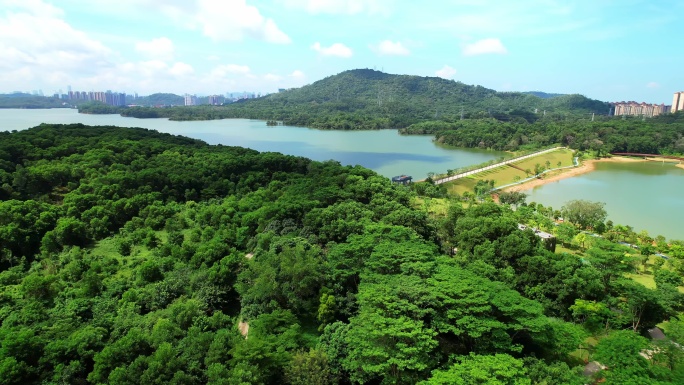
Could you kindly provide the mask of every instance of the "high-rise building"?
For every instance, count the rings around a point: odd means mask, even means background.
[[[184,98],[184,102],[185,106],[193,106],[197,104],[197,98],[195,95],[185,94]]]
[[[671,111],[672,112],[684,111],[684,91],[679,91],[681,92],[676,92],[674,93]]]
[[[622,115],[651,117],[656,116],[670,112],[671,107],[663,104],[654,104],[640,103],[632,101],[626,102],[621,102],[611,103],[613,106],[613,115],[618,116]]]

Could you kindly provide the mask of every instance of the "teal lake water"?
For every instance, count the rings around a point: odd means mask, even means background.
[[[247,147],[262,151],[272,151],[319,160],[333,159],[345,164],[365,166],[387,177],[406,173],[417,179],[424,178],[428,172],[440,172],[483,162],[501,157],[504,153],[493,151],[442,148],[433,144],[431,136],[401,136],[394,130],[366,131],[325,131],[300,127],[283,126],[269,127],[262,121],[235,119],[209,121],[175,122],[164,119],[145,119],[125,118],[118,115],[84,115],[70,109],[18,110],[0,110],[0,131],[22,130],[44,123],[81,123],[89,125],[108,125],[128,127],[141,127],[203,140],[208,143]],[[632,226],[638,231],[645,229],[653,236],[660,234],[670,239],[684,239],[684,170],[670,164],[650,163],[599,163],[594,172],[548,184],[528,191],[528,202],[533,201],[558,208],[571,199],[582,199],[605,202],[609,217],[613,222]]]
[[[412,175],[416,180],[425,178],[428,172],[443,172],[447,170],[485,162],[504,156],[503,152],[472,149],[450,149],[437,146],[432,142],[432,136],[401,136],[394,130],[360,131],[329,131],[289,126],[267,126],[264,121],[237,119],[180,122],[163,119],[144,119],[128,118],[117,115],[93,115],[79,114],[74,109],[44,109],[38,110],[0,109],[0,131],[27,129],[43,123],[82,123],[88,125],[109,125],[127,127],[140,127],[199,139],[211,144],[217,144],[246,147],[261,151],[281,152],[285,154],[301,156],[320,161],[334,159],[345,165],[361,165],[388,177],[403,174]]]
[[[603,163],[598,162],[593,172],[547,184],[524,192],[529,194],[527,201],[540,203],[559,209],[566,202],[573,199],[583,199],[593,201],[605,202],[609,218],[615,223],[630,225],[637,231],[646,229],[651,236],[662,235],[669,239],[684,239],[684,169],[676,167],[672,164],[655,162]]]

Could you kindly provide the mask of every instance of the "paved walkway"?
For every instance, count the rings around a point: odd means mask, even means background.
[[[557,147],[549,149],[540,151],[526,155],[515,158],[512,158],[499,163],[494,164],[473,170],[461,173],[451,176],[435,180],[434,183],[436,184],[440,184],[455,180],[475,174],[485,171],[497,168],[507,164],[516,162],[533,157],[560,149],[564,148],[566,147]]]

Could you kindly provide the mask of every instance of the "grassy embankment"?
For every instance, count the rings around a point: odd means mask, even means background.
[[[545,167],[548,160],[551,169],[558,168],[558,162],[561,163],[560,167],[564,167],[573,165],[573,152],[567,148],[555,151],[513,163],[518,169],[507,165],[490,170],[451,182],[447,183],[448,192],[461,195],[465,192],[472,192],[478,180],[494,180],[494,186],[498,187],[513,183],[519,179],[521,180],[531,176],[520,170],[529,170],[533,173],[537,164]],[[562,172],[562,170],[552,171],[543,175],[546,178]]]

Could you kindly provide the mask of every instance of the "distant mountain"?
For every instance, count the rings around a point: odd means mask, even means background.
[[[518,118],[534,121],[545,113],[565,116],[591,113],[608,114],[609,104],[579,95],[564,95],[542,94],[549,97],[541,97],[532,93],[512,92],[500,92],[482,87],[440,78],[390,74],[368,69],[357,69],[343,72],[323,79],[306,86],[251,100],[247,100],[227,106],[232,115],[259,119],[278,120],[291,124],[330,129],[399,128],[427,120],[458,120],[462,113],[465,118],[493,117],[503,121]]]
[[[15,108],[30,109],[51,108],[70,107],[67,105],[63,104],[63,101],[57,98],[34,95],[23,93],[12,93],[10,94],[0,94],[0,108]]]
[[[401,128],[430,120],[453,121],[461,119],[494,118],[501,121],[522,121],[533,122],[541,118],[565,118],[573,116],[586,116],[590,113],[606,114],[610,111],[607,103],[587,98],[581,95],[563,95],[544,98],[529,93],[517,92],[500,92],[482,87],[440,78],[390,74],[368,69],[355,69],[324,78],[309,85],[254,99],[248,99],[221,106],[202,105],[190,108],[183,106],[183,96],[171,94],[156,94],[136,99],[134,103],[145,106],[182,106],[163,109],[140,107],[122,109],[120,113],[124,116],[143,118],[168,118],[172,120],[205,120],[229,118],[243,118],[280,121],[285,124],[327,129],[347,130]],[[87,106],[79,110],[86,113],[103,113]]]
[[[170,93],[157,93],[146,96],[139,97],[135,99],[127,99],[127,104],[132,104],[146,106],[180,106],[184,105],[184,98],[185,97]]]
[[[536,96],[543,99],[547,99],[561,96],[565,96],[567,94],[549,93],[538,91],[526,91],[528,92],[523,92],[524,94],[528,94]]]

